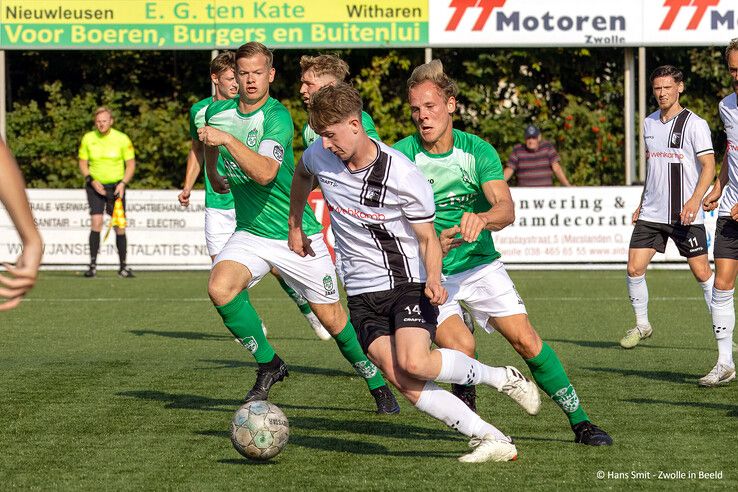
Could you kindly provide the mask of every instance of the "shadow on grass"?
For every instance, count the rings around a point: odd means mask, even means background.
[[[292,431],[287,446],[296,446],[311,449],[316,449],[340,453],[403,457],[438,457],[445,458],[458,456],[468,451],[463,447],[463,442],[459,440],[460,451],[449,451],[445,452],[435,451],[430,448],[416,450],[396,451],[389,450],[385,445],[360,440],[339,438],[327,436],[303,435],[297,434]],[[196,434],[226,439],[230,439],[230,433],[223,431],[203,431]],[[220,463],[239,465],[244,464],[241,460],[219,460]],[[417,441],[415,436],[394,435],[390,437],[407,437]]]
[[[617,341],[578,340],[547,338],[545,341],[561,343],[565,343],[587,348],[608,349],[615,348],[619,350],[624,350]],[[655,345],[645,342],[645,344],[639,344],[637,349],[657,349],[680,350],[702,351],[715,350],[710,348],[705,348],[685,346],[669,346]]]
[[[129,330],[129,332],[136,336],[148,336],[148,335],[161,337],[194,340],[226,340],[233,339],[233,336],[223,335],[217,335],[206,333],[190,331],[170,331],[148,330],[140,329],[142,330]]]
[[[738,405],[734,405],[717,403],[697,402],[679,401],[672,401],[648,399],[639,398],[641,399],[635,399],[621,400],[629,403],[646,404],[669,405],[674,406],[710,409],[728,412],[726,416],[731,417],[738,417]],[[714,389],[704,389],[704,391],[714,391]]]
[[[249,466],[262,466],[266,465],[275,466],[279,464],[279,458],[277,457],[272,460],[266,461],[258,461],[250,460],[245,458],[239,459],[223,459],[217,460],[218,463],[230,465]]]
[[[344,376],[351,377],[356,376],[356,373],[347,371],[308,366],[296,365],[292,365],[286,360],[289,372],[294,373],[308,374],[326,376]],[[216,365],[211,369],[225,369],[248,368],[252,368],[256,369],[258,363],[249,361],[236,360],[199,359],[199,362]]]
[[[699,376],[692,374],[669,371],[650,371],[629,369],[617,368],[591,367],[584,367],[584,369],[596,372],[600,372],[616,374],[623,376],[634,376],[653,380],[670,382],[683,384],[684,383],[694,383]]]
[[[118,396],[152,401],[156,401],[165,403],[164,408],[171,409],[186,409],[207,411],[232,412],[243,404],[241,400],[227,399],[217,399],[197,395],[183,394],[174,394],[150,390],[141,390],[137,391],[125,391],[115,394]]]

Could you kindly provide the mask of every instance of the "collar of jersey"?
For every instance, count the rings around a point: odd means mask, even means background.
[[[453,140],[451,149],[445,153],[435,154],[429,152],[424,148],[422,144],[422,139],[417,131],[415,135],[421,152],[425,155],[432,158],[444,158],[450,155],[454,152],[456,140],[457,140],[456,129],[453,129]]]
[[[683,108],[680,112],[676,114],[667,120],[666,121],[662,121],[660,115],[658,116],[658,120],[664,125],[672,121],[673,120],[685,111],[687,110],[687,108]]]
[[[344,161],[339,158],[345,167],[348,172],[352,174],[356,174],[361,173],[371,168],[378,161],[381,151],[381,150],[377,142],[372,139],[373,144],[374,143],[377,150],[377,155],[375,159],[364,167],[360,169],[356,170],[351,170],[348,166],[345,161]]]
[[[239,108],[238,103],[237,101],[236,108],[237,115],[241,117],[248,118],[263,110],[266,106],[272,99],[270,95],[267,100],[260,107],[249,113],[242,113]]]

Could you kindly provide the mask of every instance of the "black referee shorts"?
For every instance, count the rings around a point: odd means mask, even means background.
[[[115,189],[118,183],[106,184],[103,185],[105,189],[105,195],[102,195],[96,192],[90,182],[85,186],[90,211],[90,215],[99,215],[105,213],[112,216],[115,199]],[[126,207],[125,193],[122,200],[124,211]]]
[[[408,283],[395,287],[394,289],[348,296],[347,303],[352,323],[356,330],[358,339],[365,354],[373,341],[382,336],[393,335],[397,329],[405,327],[414,327],[423,328],[429,332],[432,341],[435,336],[438,314],[438,308],[432,305],[429,299],[424,295],[424,284],[414,283]]]

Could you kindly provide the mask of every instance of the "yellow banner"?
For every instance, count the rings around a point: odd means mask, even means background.
[[[87,25],[123,24],[146,25],[174,24],[307,23],[359,23],[428,22],[428,0],[250,0],[125,0],[111,1],[89,0],[3,0],[0,4],[0,22],[4,24],[53,25],[75,23]]]

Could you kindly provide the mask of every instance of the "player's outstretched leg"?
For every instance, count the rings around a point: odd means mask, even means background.
[[[256,400],[266,400],[270,389],[274,383],[282,380],[288,375],[287,366],[276,354],[264,335],[260,318],[250,303],[247,291],[242,291],[229,302],[222,306],[216,306],[216,309],[221,316],[225,325],[234,336],[238,342],[251,352],[258,364],[256,381],[254,385],[244,398],[245,402]]]
[[[313,312],[307,300],[288,285],[275,269],[272,269],[272,273],[277,279],[281,288],[292,300],[296,304],[303,315],[305,317],[318,338],[322,340],[331,340],[331,335],[320,322]]]
[[[360,345],[354,328],[339,303],[331,304],[312,304],[313,310],[334,339],[341,353],[354,369],[365,381],[375,401],[378,414],[395,414],[400,412],[399,404],[389,388],[377,367],[369,360]]]
[[[714,287],[711,302],[711,311],[713,331],[718,345],[718,361],[709,373],[699,380],[700,386],[711,387],[727,384],[736,378],[735,365],[733,359],[732,340],[735,323],[735,316],[733,295],[735,289],[725,290]]]

